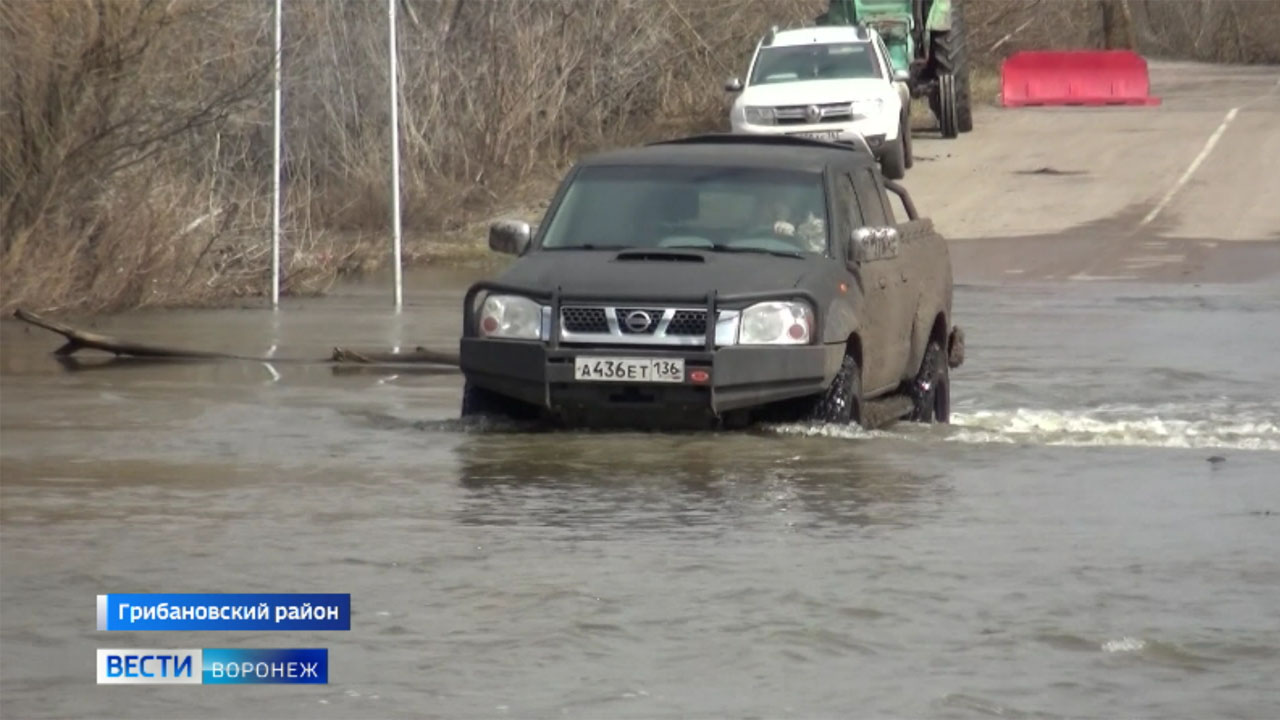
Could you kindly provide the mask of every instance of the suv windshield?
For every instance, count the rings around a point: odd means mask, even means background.
[[[823,178],[821,172],[754,168],[655,165],[651,166],[587,166],[577,172],[549,223],[540,246],[545,249],[584,248],[697,248],[767,252],[824,254],[827,250],[827,214]]]
[[[865,42],[813,44],[761,48],[749,80],[750,85],[816,80],[873,78],[880,77],[879,64],[870,43]]]

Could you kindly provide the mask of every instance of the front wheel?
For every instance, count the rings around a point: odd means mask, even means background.
[[[898,137],[884,152],[881,158],[882,173],[886,178],[896,180],[905,178],[905,150],[906,138],[901,131]]]
[[[949,73],[945,73],[938,76],[937,101],[937,112],[941,134],[944,138],[951,139],[958,137],[960,132],[957,102],[957,91],[955,81],[955,76]]]
[[[860,368],[856,359],[850,355],[844,355],[841,367],[823,397],[818,400],[810,414],[811,420],[836,424],[862,424],[862,409]]]
[[[950,411],[950,402],[949,367],[947,355],[938,341],[931,341],[927,349],[912,387],[913,411],[910,417],[912,421],[926,423],[949,423]]]

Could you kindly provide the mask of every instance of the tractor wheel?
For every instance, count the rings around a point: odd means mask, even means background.
[[[905,168],[910,169],[914,164],[914,159],[912,145],[911,122],[910,122],[909,108],[902,123],[901,135],[903,139],[904,163]]]
[[[934,112],[938,117],[940,130],[943,137],[949,139],[957,137],[959,133],[956,91],[953,74],[947,73],[938,75],[938,85],[936,93],[937,98],[937,107]]]
[[[934,34],[932,40],[933,63],[936,75],[939,80],[946,74],[954,75],[956,128],[960,132],[970,132],[973,127],[970,88],[970,73],[965,44],[966,42],[963,15],[957,3],[953,3],[951,31]],[[933,107],[935,114],[939,113],[940,107]]]

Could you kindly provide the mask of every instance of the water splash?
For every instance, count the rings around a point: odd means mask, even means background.
[[[1146,642],[1140,639],[1126,636],[1117,640],[1109,640],[1101,645],[1101,649],[1107,653],[1133,652],[1140,651],[1146,647]]]
[[[797,423],[758,426],[755,431],[774,435],[861,440],[888,438],[930,442],[1099,447],[1133,447],[1280,451],[1280,408],[1260,404],[1236,405],[1210,404],[1169,404],[1157,406],[1117,405],[1084,410],[1063,410],[1028,408],[954,411],[949,426],[924,425],[903,421],[882,430],[866,430],[857,426],[820,423]],[[349,411],[344,414],[376,428],[434,432],[487,434],[556,432],[555,428],[529,423],[470,418],[415,420],[372,411]]]
[[[1043,409],[982,410],[952,414],[953,430],[946,439],[951,442],[1030,444],[1080,446],[1126,446],[1205,449],[1280,450],[1280,413],[1261,407],[1238,408],[1233,411],[1208,411],[1204,406],[1124,407],[1117,406],[1086,411],[1063,411]]]
[[[1118,405],[1085,410],[1060,410],[1025,408],[960,411],[953,412],[950,426],[924,425],[904,421],[882,430],[869,431],[858,427],[823,424],[794,424],[767,426],[765,431],[780,435],[858,440],[892,438],[927,442],[990,443],[1059,446],[1132,447],[1280,451],[1280,409],[1256,404],[1247,406],[1177,405],[1158,406]]]
[[[894,437],[895,433],[878,430],[867,430],[855,425],[842,425],[823,423],[791,423],[793,424],[767,425],[762,428],[767,432],[782,435],[850,439],[884,437]]]

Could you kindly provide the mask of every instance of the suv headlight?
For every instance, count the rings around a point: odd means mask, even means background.
[[[866,99],[856,100],[850,103],[850,111],[852,116],[857,119],[862,119],[872,117],[882,112],[884,105],[883,99],[879,98]]]
[[[542,306],[529,298],[513,295],[489,295],[484,301],[478,317],[478,330],[481,335],[487,337],[536,340],[542,339],[543,333]]]
[[[759,303],[748,307],[742,312],[739,325],[738,344],[745,345],[778,344],[801,345],[810,343],[813,333],[813,314],[805,303],[772,301]]]
[[[773,125],[776,121],[775,111],[773,107],[763,106],[746,106],[745,111],[745,119],[747,123],[761,125]]]

